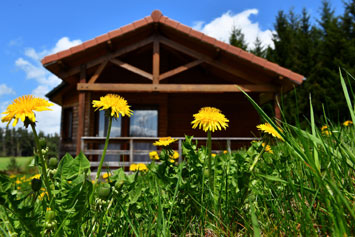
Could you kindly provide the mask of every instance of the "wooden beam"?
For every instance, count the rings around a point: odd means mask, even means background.
[[[93,84],[85,83],[77,83],[77,91],[94,91],[117,92],[147,92],[180,93],[213,93],[236,92],[241,92],[235,85],[231,84],[154,84],[137,84],[133,83],[129,84],[119,83],[97,83]],[[276,92],[277,88],[269,84],[261,84],[257,85],[251,84],[244,85],[239,85],[244,91],[249,92]]]
[[[166,38],[162,36],[159,36],[159,41],[164,44],[183,53],[195,58],[200,59],[213,66],[230,73],[252,83],[258,84],[264,80],[261,78],[256,78],[251,76],[245,72],[238,70],[231,66],[229,66],[211,58],[190,48],[188,48],[178,43]]]
[[[156,38],[153,43],[153,62],[152,67],[153,77],[153,84],[159,84],[160,64],[160,47],[159,42]]]
[[[116,65],[132,72],[148,79],[153,80],[153,75],[132,65],[129,64],[121,61],[117,59],[112,59],[109,61]]]
[[[171,70],[160,75],[159,79],[160,81],[172,76],[173,76],[177,74],[187,70],[200,64],[203,63],[203,60],[199,59],[192,62],[188,63],[184,65]]]
[[[141,47],[143,47],[153,42],[153,37],[148,37],[148,38],[133,44],[120,49],[114,52],[110,53],[107,54],[92,60],[86,63],[88,69],[97,65],[107,60],[118,57],[122,55],[135,50]],[[69,70],[60,72],[59,74],[61,79],[66,78],[72,76],[79,73],[80,71],[80,65],[75,67],[74,67]]]
[[[99,77],[106,66],[108,62],[107,60],[103,62],[102,62],[100,66],[99,66],[94,74],[90,79],[88,83],[95,83],[96,81]]]
[[[80,153],[81,149],[81,137],[84,136],[85,113],[85,96],[86,92],[82,91],[80,91],[78,101],[79,99],[78,110],[78,127],[76,145],[76,153],[77,155]],[[80,83],[86,83],[86,65],[84,64],[85,65],[81,65],[80,79]]]

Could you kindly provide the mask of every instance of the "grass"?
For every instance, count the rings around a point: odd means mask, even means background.
[[[305,129],[285,123],[276,124],[246,93],[246,95],[264,120],[273,126],[263,130],[262,141],[253,141],[248,149],[236,152],[218,153],[211,161],[209,148],[199,146],[187,135],[182,145],[183,162],[171,162],[171,156],[174,152],[168,145],[159,151],[159,163],[154,161],[148,165],[148,170],[136,171],[128,174],[122,169],[115,170],[104,180],[92,183],[89,178],[90,161],[81,153],[75,158],[67,154],[60,160],[58,165],[52,165],[47,169],[50,185],[43,186],[43,174],[27,175],[8,175],[0,174],[0,231],[12,236],[16,233],[21,236],[197,236],[355,236],[355,117],[354,106],[351,102],[355,95],[349,96],[343,77],[340,76],[352,120],[347,125],[333,123],[325,118],[321,125],[316,125],[311,100],[309,126]],[[53,198],[48,191],[53,190]]]
[[[30,157],[15,157],[16,161],[16,164],[22,169],[26,168],[30,162],[33,158],[32,156]],[[5,171],[10,163],[12,157],[0,157],[0,171]]]

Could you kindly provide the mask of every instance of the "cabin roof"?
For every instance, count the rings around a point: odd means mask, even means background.
[[[193,29],[190,27],[173,20],[165,16],[158,10],[154,10],[151,15],[127,25],[87,41],[81,44],[60,52],[44,57],[41,62],[48,70],[61,77],[58,68],[54,65],[61,64],[66,60],[70,60],[70,58],[76,58],[81,55],[84,56],[87,51],[91,51],[95,48],[97,48],[104,44],[109,44],[114,40],[151,25],[155,28],[159,25],[175,30],[179,33],[197,40],[202,44],[207,44],[219,50],[251,63],[262,68],[275,73],[281,77],[287,78],[292,82],[297,85],[301,84],[304,79],[304,76],[266,60],[266,59],[256,56],[239,48],[213,38]]]

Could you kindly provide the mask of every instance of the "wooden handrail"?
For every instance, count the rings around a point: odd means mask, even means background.
[[[113,137],[109,140],[114,143],[129,142],[129,149],[125,150],[119,149],[115,150],[111,149],[106,152],[107,155],[125,155],[129,156],[129,161],[122,162],[118,161],[108,161],[104,163],[109,166],[120,167],[128,167],[130,164],[135,163],[133,159],[133,155],[148,155],[151,150],[146,150],[134,149],[134,142],[150,142],[154,141],[159,140],[159,137]],[[81,150],[87,155],[101,155],[103,151],[102,149],[87,149],[85,146],[86,143],[99,143],[103,144],[106,138],[107,137],[81,137]],[[237,141],[243,142],[256,140],[260,140],[260,138],[250,137],[216,137],[211,139],[214,141],[226,141],[229,152],[231,152],[230,147],[232,141],[239,142]],[[172,137],[178,140],[177,144],[179,153],[182,154],[182,142],[186,137]],[[205,141],[208,139],[205,137],[194,137],[193,140],[200,140]],[[91,167],[97,167],[99,163],[95,161],[91,161]],[[138,162],[141,163],[151,163],[148,161]],[[180,154],[179,163],[183,159]],[[214,150],[211,152],[218,152],[221,150]]]

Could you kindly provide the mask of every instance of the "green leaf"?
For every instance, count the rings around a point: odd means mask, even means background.
[[[289,183],[287,181],[283,180],[278,177],[269,175],[256,174],[257,176],[262,177],[269,180],[274,181],[280,182],[285,184]]]
[[[63,178],[62,175],[63,177],[63,170],[65,167],[65,170],[69,168],[72,161],[73,161],[73,157],[68,153],[66,153],[62,158],[59,163],[58,166],[56,174],[56,176]]]
[[[62,176],[67,179],[70,179],[80,174],[86,173],[88,169],[89,171],[90,166],[90,162],[82,152],[80,152],[80,154],[67,165],[63,167]]]

